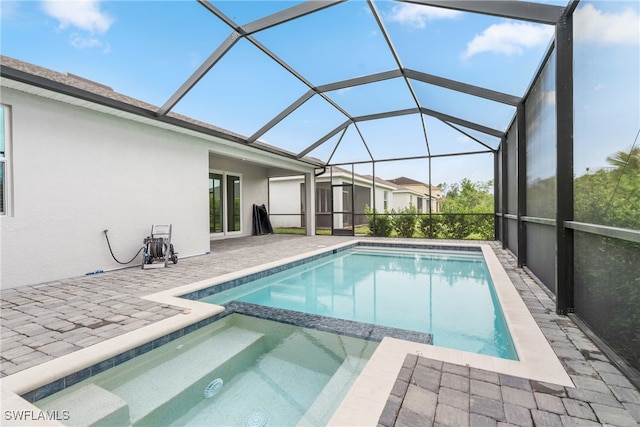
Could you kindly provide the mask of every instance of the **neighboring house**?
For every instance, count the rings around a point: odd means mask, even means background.
[[[401,178],[389,181],[376,178],[374,186],[372,175],[353,174],[347,170],[335,166],[326,169],[322,174],[316,176],[315,205],[316,226],[320,228],[331,228],[333,219],[333,229],[350,228],[352,219],[356,226],[366,224],[365,207],[375,207],[378,213],[398,211],[412,206],[416,207],[417,213],[429,213],[429,199],[434,213],[439,211],[439,202],[442,192],[438,187],[432,187],[432,198],[425,191],[429,191],[427,185],[408,178]],[[269,210],[273,227],[303,227],[306,212],[305,203],[305,183],[303,175],[270,178],[270,203]],[[406,182],[408,186],[400,185],[400,182]],[[332,195],[334,205],[332,214]],[[353,180],[353,190],[351,185]]]
[[[404,187],[398,186],[397,190],[393,194],[393,210],[398,211],[408,208],[410,206],[414,206],[416,209],[416,213],[428,213],[428,196],[411,189]]]
[[[413,191],[413,193],[405,192],[404,197],[410,199],[412,195],[416,197],[422,197],[424,205],[422,209],[418,206],[420,202],[416,200],[416,202],[412,204],[417,207],[419,212],[423,212],[425,213],[429,211],[428,203],[430,202],[432,212],[440,212],[440,205],[443,198],[443,192],[441,188],[436,186],[430,186],[422,182],[406,177],[401,177],[393,179],[387,181]],[[398,204],[398,206],[402,206],[402,204]]]
[[[376,178],[375,193],[371,176],[365,176],[352,173],[336,166],[327,168],[323,173],[316,176],[315,193],[315,208],[316,224],[318,228],[331,228],[333,219],[333,229],[341,229],[366,224],[367,220],[364,214],[366,206],[372,207],[375,201],[378,211],[382,212],[386,209],[391,210],[393,197],[393,193],[397,186]],[[306,197],[303,176],[297,176],[275,177],[270,179],[270,204],[269,208],[272,225],[276,227],[300,227],[307,211],[304,201]],[[334,205],[332,206],[332,195]],[[332,208],[334,213],[332,218]]]
[[[211,239],[252,234],[252,204],[269,204],[268,177],[297,174],[305,177],[306,194],[314,194],[314,171],[318,164],[306,159],[302,162],[263,143],[245,144],[241,136],[173,113],[163,116],[156,116],[157,108],[113,91],[108,87],[68,74],[60,73],[0,55],[2,79],[0,177],[1,186],[0,227],[1,284],[4,289],[55,280],[120,267],[110,255],[103,229],[107,230],[116,257],[127,262],[141,247],[153,224],[173,224],[173,244],[180,257],[208,253]],[[305,228],[311,233],[315,231],[314,217],[308,216]],[[307,198],[305,204],[314,210],[315,198]],[[138,256],[132,265],[141,261]]]

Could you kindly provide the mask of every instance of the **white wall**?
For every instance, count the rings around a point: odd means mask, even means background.
[[[392,207],[397,211],[401,209],[408,208],[410,205],[410,194],[406,192],[395,192],[393,196]],[[415,196],[413,204],[415,207]]]
[[[208,141],[17,91],[3,87],[2,102],[12,108],[12,156],[13,184],[10,215],[0,218],[1,250],[1,287],[8,288],[80,275],[101,269],[106,270],[119,267],[109,253],[103,232],[107,228],[116,257],[128,261],[142,245],[153,223],[173,223],[173,244],[181,257],[204,253],[209,250],[208,217]],[[138,257],[132,265],[140,263]]]
[[[301,194],[300,185],[305,182],[303,176],[296,177],[283,177],[273,178],[270,183],[270,193],[269,191],[270,203],[269,210],[271,222],[274,227],[301,227],[301,221],[300,213],[301,209]]]
[[[378,213],[384,213],[384,192],[387,191],[387,199],[388,203],[387,210],[390,211],[394,208],[393,199],[393,194],[392,190],[387,189],[376,186],[375,193],[375,208]],[[374,202],[372,199],[372,205]],[[374,206],[369,206],[372,207]]]

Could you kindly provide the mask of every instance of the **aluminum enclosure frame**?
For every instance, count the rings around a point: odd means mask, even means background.
[[[207,59],[155,113],[159,116],[165,116],[217,63],[242,37],[248,40],[308,87],[308,91],[279,113],[243,142],[249,144],[257,143],[258,139],[316,95],[320,96],[338,111],[344,115],[346,120],[343,124],[323,136],[298,153],[295,157],[301,159],[350,125],[355,125],[365,147],[367,143],[356,125],[358,121],[392,117],[406,113],[402,112],[382,111],[373,115],[357,117],[351,115],[329,97],[326,93],[335,90],[348,88],[394,78],[403,79],[418,111],[436,118],[447,124],[457,124],[500,139],[504,136],[504,131],[495,130],[442,112],[428,109],[421,105],[410,81],[416,80],[460,93],[485,99],[510,106],[516,106],[522,101],[519,97],[429,74],[403,67],[400,57],[384,24],[373,0],[366,0],[369,8],[397,65],[396,69],[315,87],[290,65],[257,41],[252,35],[258,32],[342,3],[346,0],[328,1],[307,1],[259,19],[243,26],[237,24],[207,0],[198,0],[200,4],[231,28],[231,33]],[[556,26],[564,8],[557,6],[509,0],[494,1],[400,0],[410,3],[482,14]],[[422,117],[421,121],[427,153],[431,155],[427,127]],[[469,135],[452,125],[452,127],[467,136]]]

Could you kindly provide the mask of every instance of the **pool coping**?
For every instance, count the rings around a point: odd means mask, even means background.
[[[358,245],[369,246],[397,246],[401,247],[482,250],[520,361],[514,361],[391,338],[384,338],[330,421],[329,425],[376,425],[407,353],[536,380],[573,387],[571,380],[525,305],[494,252],[488,244],[440,243],[436,244],[410,243],[392,243],[358,238],[335,245],[319,245],[319,249],[298,255],[141,297],[148,300],[183,308],[183,313],[155,323],[0,379],[3,406],[39,413],[39,409],[19,396],[28,392],[60,380],[75,373],[167,335],[223,313],[225,307],[182,298],[185,294],[271,269],[281,270],[282,266]],[[24,425],[58,425],[55,420],[31,420]]]

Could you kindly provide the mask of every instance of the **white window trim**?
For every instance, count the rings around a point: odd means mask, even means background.
[[[4,150],[4,157],[0,157],[0,163],[4,163],[4,172],[3,183],[4,187],[3,191],[4,199],[3,203],[4,211],[0,213],[0,217],[8,217],[13,216],[13,193],[11,153],[12,145],[11,131],[12,127],[12,111],[10,106],[5,104],[0,104],[0,108],[4,109],[4,141],[5,145]]]
[[[242,235],[244,231],[243,222],[244,222],[243,209],[243,178],[242,173],[238,173],[230,171],[226,171],[215,169],[209,169],[209,173],[215,173],[223,176],[223,184],[221,190],[225,208],[223,216],[223,231],[216,233],[210,233],[210,240]],[[240,230],[228,232],[228,221],[226,205],[227,191],[227,186],[226,184],[228,175],[240,177]]]

